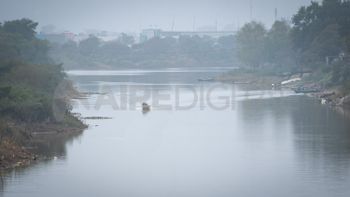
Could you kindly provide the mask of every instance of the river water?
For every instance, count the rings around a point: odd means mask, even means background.
[[[256,90],[239,85],[235,85],[206,82],[198,82],[198,78],[208,79],[228,70],[223,68],[196,68],[186,69],[103,71],[71,71],[67,73],[81,91],[90,93],[87,99],[73,101],[73,111],[88,119],[83,120],[90,126],[83,134],[67,141],[46,146],[53,149],[54,159],[46,162],[41,162],[25,169],[18,169],[4,175],[0,183],[0,196],[10,197],[21,196],[25,197],[100,196],[140,196],[144,197],[183,196],[229,196],[252,197],[271,196],[282,197],[346,197],[350,196],[350,123],[348,118],[341,113],[306,96],[296,94],[287,90]],[[151,104],[151,111],[143,113],[140,106],[143,101]],[[95,119],[102,116],[107,119]]]

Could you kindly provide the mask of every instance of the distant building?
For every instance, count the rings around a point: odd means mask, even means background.
[[[59,33],[50,33],[52,34],[41,33],[37,34],[37,37],[38,39],[47,40],[53,43],[63,44],[69,41],[75,41],[76,37],[76,34],[66,31],[67,32]]]
[[[75,39],[76,42],[79,42],[88,38],[89,36],[89,34],[85,33],[81,33],[77,34],[77,35]]]
[[[101,32],[93,35],[95,35],[95,36],[103,41],[108,41],[106,42],[116,40],[119,38],[120,34],[120,33],[111,32],[103,31]]]
[[[103,41],[110,41],[118,39],[118,37],[121,35],[118,33],[104,31],[98,32],[93,34],[83,33],[76,34],[71,32],[65,31],[66,32],[56,33],[44,33],[42,32],[36,35],[40,39],[47,40],[53,43],[63,44],[69,41],[79,42],[88,38],[92,35],[102,40]]]
[[[161,37],[161,34],[162,30],[160,29],[145,29],[145,31],[144,29],[140,35],[140,42],[143,42],[156,37]]]
[[[67,32],[64,32],[62,33],[67,40],[68,41],[69,40],[74,41],[76,38],[76,34],[75,34],[71,32],[65,31]]]
[[[202,37],[205,36],[209,36],[215,38],[223,37],[224,36],[235,35],[236,33],[236,31],[163,31],[159,29],[144,29],[140,35],[140,42],[143,42],[155,37],[161,37],[159,38],[166,37],[171,37],[190,36],[198,36]]]
[[[234,35],[237,33],[234,31],[163,31],[162,33],[161,31],[161,36],[165,37],[169,37],[186,36],[200,36],[198,37],[209,36],[215,38],[223,37],[224,36]]]

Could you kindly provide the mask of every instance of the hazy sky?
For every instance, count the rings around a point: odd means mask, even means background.
[[[68,30],[76,32],[80,32],[89,29],[95,29],[122,32],[129,32],[136,31],[154,26],[167,30],[171,29],[174,20],[174,30],[193,30],[194,20],[196,29],[203,26],[215,26],[217,20],[219,30],[230,24],[232,29],[250,20],[250,0],[0,0],[0,21],[22,18],[25,17],[38,21],[41,25],[53,24],[63,30]],[[253,19],[263,22],[269,26],[274,20],[274,11],[277,7],[279,17],[290,18],[297,10],[300,6],[309,4],[311,0],[252,0]]]

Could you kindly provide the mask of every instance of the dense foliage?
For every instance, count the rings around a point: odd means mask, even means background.
[[[329,72],[331,75],[331,79],[330,83],[335,85],[339,84],[344,85],[349,83],[350,79],[349,72],[350,74],[350,61],[349,57],[350,43],[350,1],[340,0],[323,0],[323,3],[312,2],[310,6],[300,8],[298,12],[293,18],[293,27],[291,37],[294,47],[298,54],[298,60],[302,66],[314,69],[322,69],[326,76]]]
[[[321,3],[313,2],[309,6],[301,7],[298,12],[292,19],[292,25],[285,21],[276,21],[268,31],[264,25],[256,22],[252,22],[245,25],[237,34],[237,56],[245,67],[276,73],[298,73],[311,72],[318,76],[316,77],[325,85],[333,85],[350,86],[350,60],[349,56],[350,44],[350,1],[334,0],[325,0]]]
[[[254,21],[243,26],[237,34],[237,56],[244,66],[249,68],[269,70],[277,73],[282,72],[287,72],[295,71],[296,67],[294,59],[294,53],[291,46],[290,34],[291,28],[287,21],[281,20],[283,21],[276,21],[271,28],[272,29],[267,30],[263,24],[255,22]]]
[[[60,65],[54,65],[48,55],[49,47],[48,42],[40,40],[35,37],[35,30],[38,24],[28,19],[22,19],[20,20],[8,21],[0,25],[0,118],[10,118],[27,122],[36,122],[53,120],[53,115],[52,108],[54,91],[58,84],[63,80],[65,76]]]

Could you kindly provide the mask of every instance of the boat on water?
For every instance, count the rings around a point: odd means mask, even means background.
[[[147,112],[150,111],[151,106],[150,105],[146,103],[142,103],[142,110],[143,112]]]
[[[320,88],[310,87],[299,87],[294,89],[293,89],[295,93],[306,93],[304,94],[309,93],[316,93],[321,91],[321,90]]]
[[[236,81],[232,81],[232,84],[239,85],[251,84],[249,83],[251,82],[244,82]]]
[[[203,82],[213,82],[214,80],[214,78],[201,78],[199,79],[198,80],[198,81]]]

